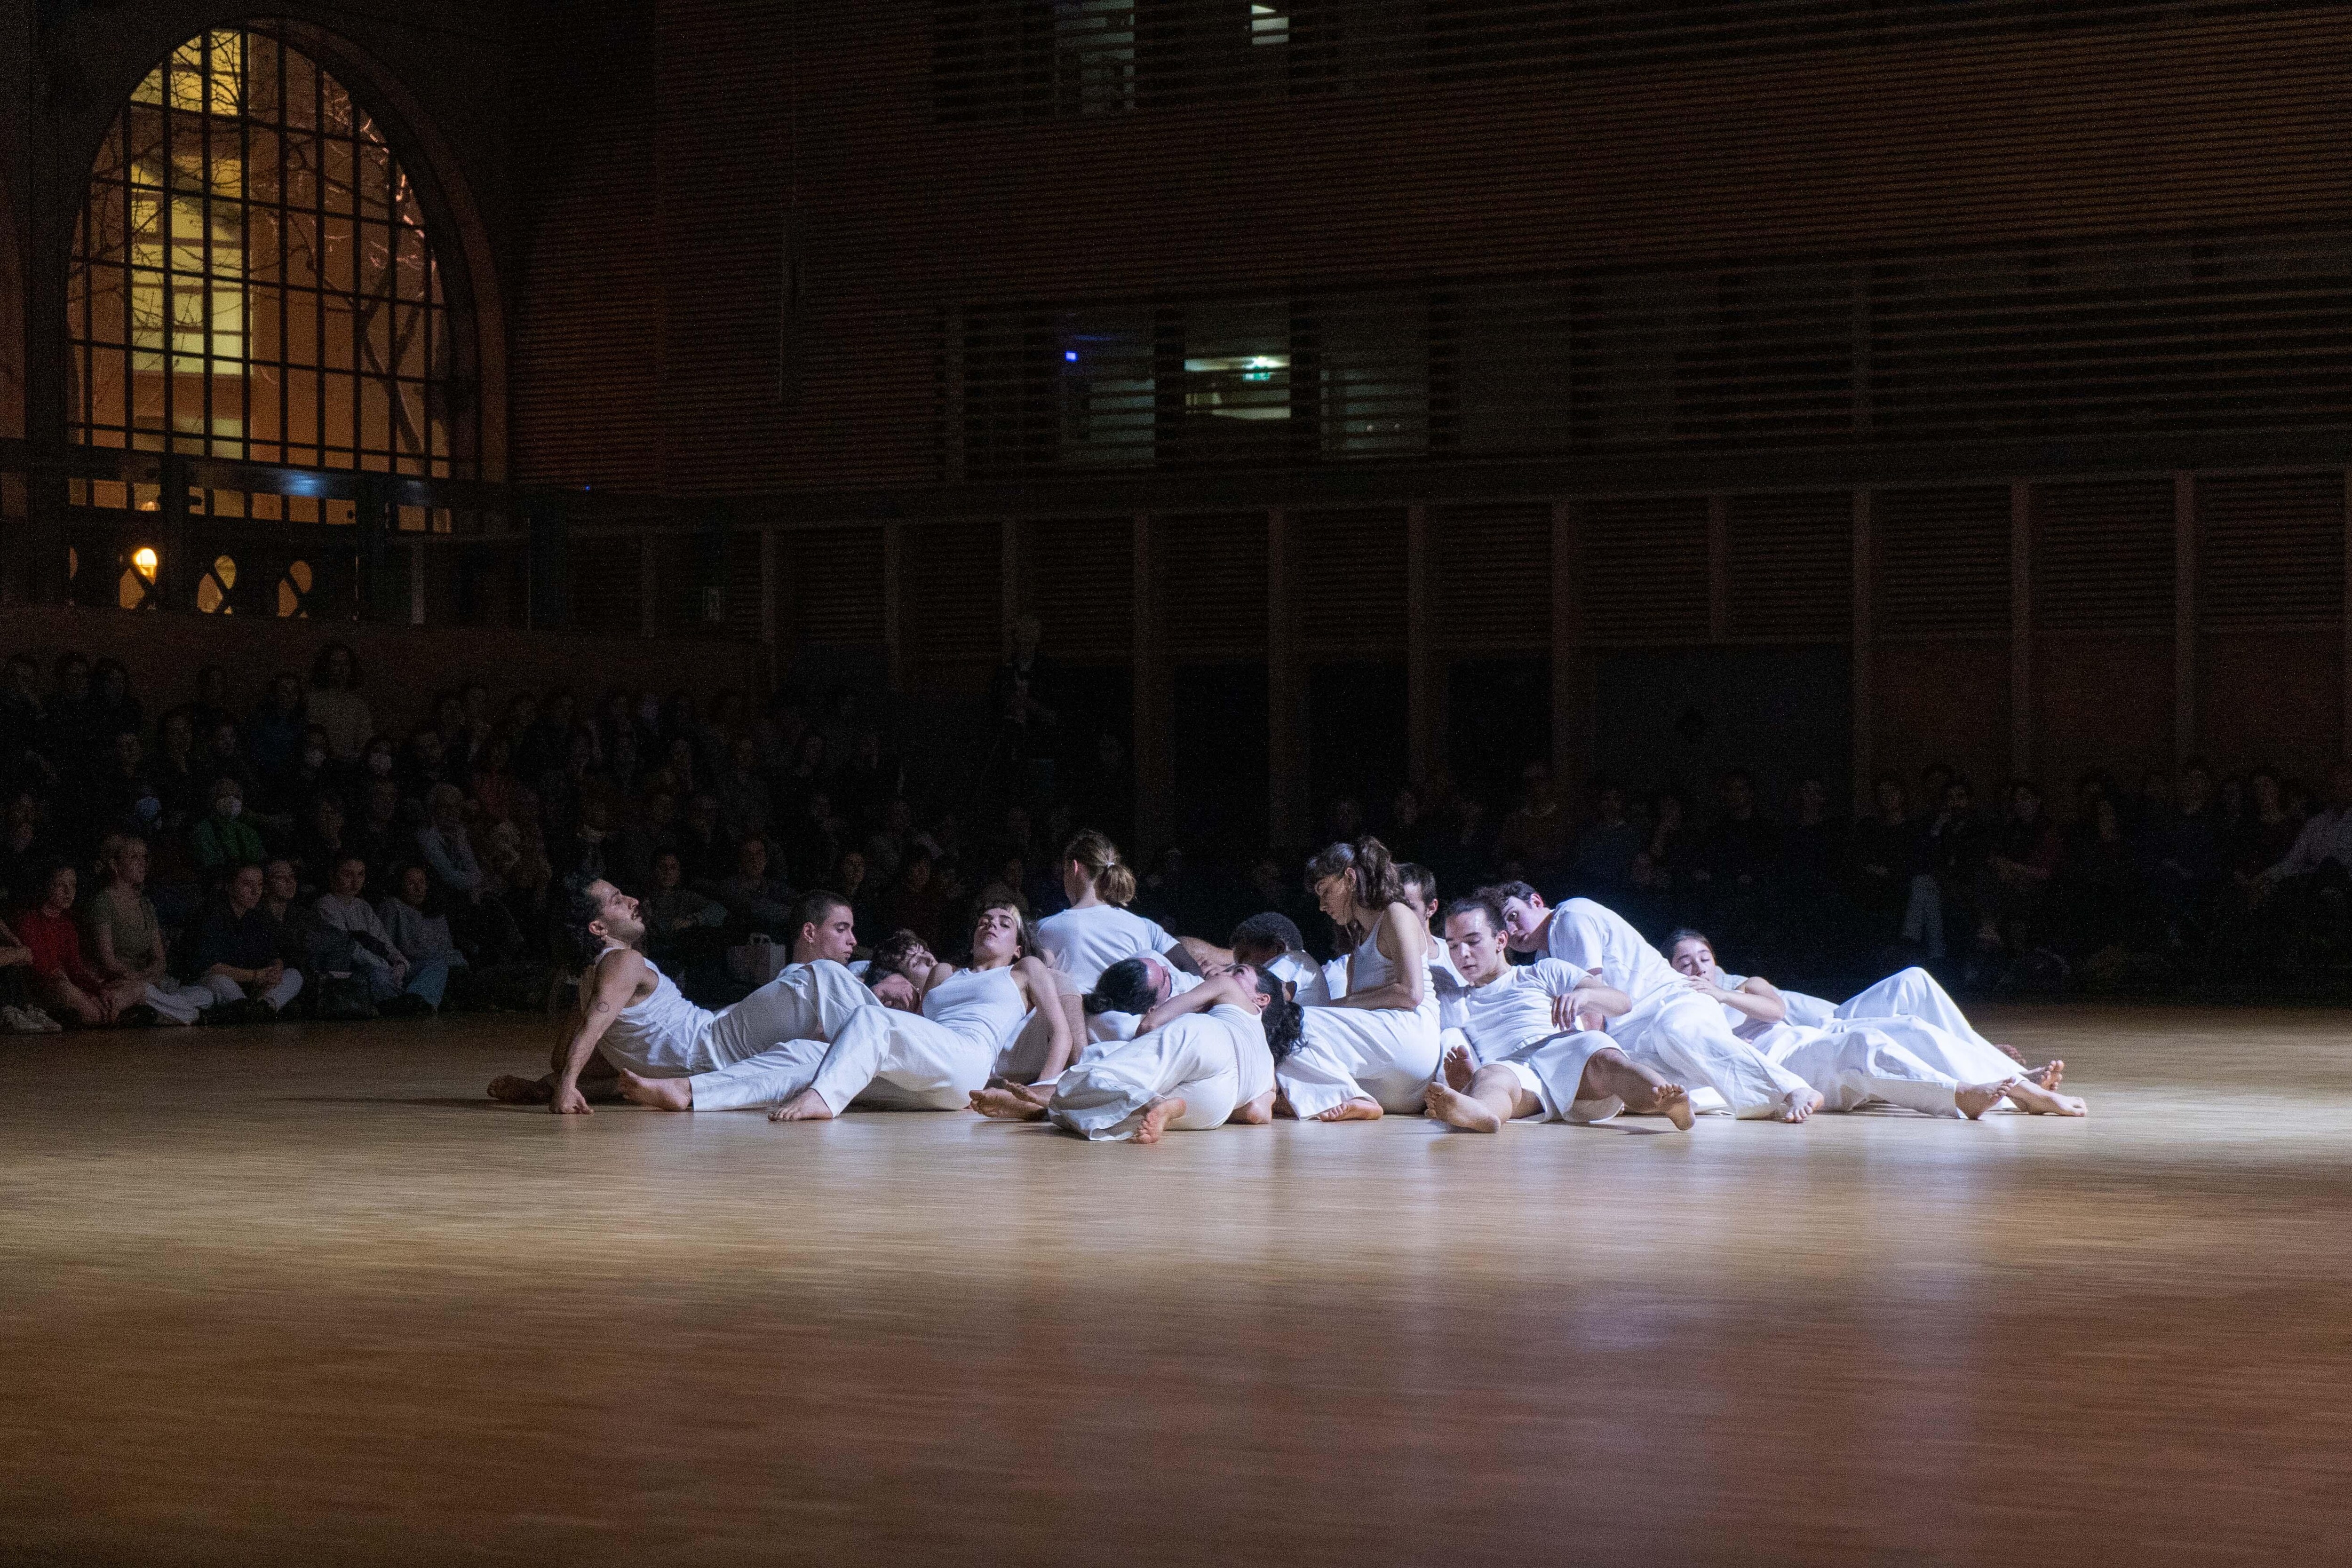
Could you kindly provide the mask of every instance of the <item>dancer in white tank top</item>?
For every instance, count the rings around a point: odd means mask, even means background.
[[[973,1108],[991,1117],[1014,1121],[1045,1119],[1091,1140],[1155,1144],[1167,1130],[1203,1130],[1230,1123],[1264,1124],[1270,1119],[1275,1092],[1275,1043],[1286,1051],[1297,1037],[1298,1008],[1285,995],[1283,983],[1244,966],[1177,993],[1146,1012],[1135,1035],[1095,1045],[1051,1087],[1013,1085],[992,1088],[972,1096]]]
[[[1692,993],[1687,984],[1623,917],[1589,899],[1570,899],[1554,910],[1526,883],[1509,883],[1486,891],[1504,911],[1508,942],[1515,951],[1549,954],[1580,971],[1594,971],[1631,1000],[1632,1011],[1609,1021],[1608,1032],[1628,1056],[1693,1089],[1694,1109],[1728,1112],[1738,1117],[1801,1124],[1823,1103],[1820,1092],[1733,1033],[1717,1005]]]
[[[1605,1120],[1622,1111],[1666,1116],[1679,1131],[1693,1124],[1688,1091],[1630,1059],[1601,1030],[1606,1019],[1631,1010],[1625,995],[1549,956],[1525,967],[1509,964],[1499,913],[1486,900],[1457,898],[1445,911],[1445,933],[1454,971],[1465,984],[1439,1003],[1448,1046],[1442,1079],[1428,1086],[1429,1114],[1464,1130],[1493,1134],[1512,1119],[1527,1118],[1591,1122]]]
[[[829,1039],[846,1030],[861,1012],[881,1010],[871,993],[838,960],[855,948],[848,906],[824,895],[812,895],[803,911],[812,914],[795,942],[796,962],[740,1002],[716,1013],[698,1007],[631,945],[645,936],[636,901],[600,880],[583,894],[577,938],[595,942],[600,949],[580,982],[580,1021],[559,1051],[553,1072],[541,1081],[501,1077],[489,1087],[492,1097],[517,1103],[546,1103],[558,1113],[585,1113],[590,1106],[582,1082],[594,1060],[613,1069],[621,1096],[664,1110],[726,1109],[767,1103],[743,1096],[736,1085],[745,1076],[813,1071]]]
[[[1781,992],[1762,978],[1725,974],[1704,934],[1684,929],[1669,939],[1669,960],[1696,993],[1719,1005],[1735,1032],[1823,1093],[1830,1110],[1851,1111],[1871,1103],[1888,1104],[1937,1116],[1975,1119],[2005,1101],[2029,1114],[2085,1115],[2085,1102],[2056,1092],[1991,1045],[1958,1036],[1916,1018],[1838,1019],[1818,1026],[1795,1021]],[[2043,1071],[2054,1078],[2062,1063]]]
[[[1046,1065],[1057,1075],[1067,1062],[1072,1044],[1052,975],[1033,953],[1022,913],[1009,904],[991,904],[979,911],[972,937],[973,967],[964,971],[939,965],[926,987],[921,1015],[885,1008],[853,1019],[827,1050],[814,1074],[800,1084],[772,1084],[772,1121],[830,1120],[854,1103],[875,1109],[961,1110],[989,1081],[1000,1057],[1018,1037],[1033,1009],[1046,1011],[1052,1039]]]
[[[1436,995],[1429,978],[1429,929],[1419,911],[1400,897],[1393,866],[1379,840],[1368,838],[1352,844],[1332,844],[1308,862],[1307,882],[1324,913],[1340,926],[1357,925],[1370,932],[1349,955],[1346,996],[1328,1006],[1304,1009],[1300,1047],[1277,1062],[1277,1080],[1287,1112],[1307,1121],[1377,1120],[1381,1114],[1419,1112],[1440,1063]]]

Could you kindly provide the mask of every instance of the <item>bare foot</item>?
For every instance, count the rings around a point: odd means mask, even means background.
[[[1475,1070],[1466,1048],[1456,1046],[1449,1049],[1444,1057],[1443,1071],[1444,1083],[1456,1092],[1466,1093],[1472,1086]]]
[[[2087,1116],[2087,1103],[2083,1099],[2056,1092],[2030,1077],[2014,1080],[2008,1087],[2007,1095],[2017,1108],[2029,1113],[2076,1117]]]
[[[1027,1096],[1011,1088],[988,1088],[973,1092],[971,1097],[971,1108],[984,1116],[993,1119],[1014,1121],[1030,1121],[1042,1119],[1045,1113],[1044,1107]]]
[[[1809,1088],[1788,1092],[1775,1107],[1769,1119],[1788,1124],[1798,1124],[1805,1121],[1824,1103],[1822,1093]]]
[[[1954,1091],[1955,1105],[1965,1118],[1973,1121],[1979,1119],[2009,1094],[2011,1086],[2022,1080],[2014,1079],[1994,1083],[1960,1086]]]
[[[835,1112],[813,1088],[804,1091],[793,1099],[772,1109],[770,1113],[771,1122],[835,1119]]]
[[[692,1110],[690,1081],[685,1078],[646,1078],[623,1069],[619,1073],[619,1092],[631,1103],[655,1109],[681,1112]]]
[[[552,1086],[545,1078],[529,1079],[506,1073],[495,1079],[488,1086],[488,1096],[502,1103],[518,1104],[547,1104],[552,1098]]]
[[[1428,1114],[1453,1126],[1474,1132],[1492,1134],[1499,1131],[1503,1120],[1491,1107],[1447,1082],[1433,1082],[1425,1092],[1425,1103]]]
[[[1133,1139],[1138,1144],[1153,1145],[1160,1141],[1170,1120],[1186,1112],[1187,1103],[1180,1098],[1162,1098],[1152,1103],[1148,1108]]]
[[[1652,1113],[1663,1113],[1678,1131],[1688,1133],[1695,1124],[1687,1088],[1678,1084],[1667,1084],[1658,1090],[1655,1096],[1656,1103]]]
[[[2065,1063],[2061,1060],[2053,1059],[2041,1068],[2030,1071],[2025,1076],[2044,1090],[2054,1090],[2063,1082]]]
[[[1333,1123],[1350,1121],[1371,1121],[1381,1119],[1383,1113],[1381,1106],[1370,1098],[1358,1097],[1349,1099],[1339,1105],[1318,1113],[1312,1119],[1319,1122]]]

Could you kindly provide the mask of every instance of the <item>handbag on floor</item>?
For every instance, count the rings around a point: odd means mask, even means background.
[[[765,934],[753,934],[745,943],[729,948],[726,953],[727,972],[731,979],[752,986],[763,986],[773,979],[789,960],[789,948],[774,944]]]

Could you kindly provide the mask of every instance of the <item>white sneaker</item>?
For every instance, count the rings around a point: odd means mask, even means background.
[[[21,1009],[13,1006],[0,1006],[0,1025],[5,1025],[9,1031],[20,1033],[33,1033],[43,1032],[36,1023]]]
[[[40,1032],[63,1032],[64,1025],[39,1007],[31,1007],[24,1009]]]

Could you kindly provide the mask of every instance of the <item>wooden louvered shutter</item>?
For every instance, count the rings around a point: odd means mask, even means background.
[[[969,690],[982,683],[1002,653],[1001,528],[990,521],[911,526],[904,530],[900,573],[900,628],[915,685]]]
[[[1877,496],[1875,612],[1878,636],[1892,639],[1998,637],[2008,634],[2011,618],[2011,492],[2005,486],[1948,489],[1885,491]]]
[[[2054,632],[2168,632],[2175,617],[2175,556],[2174,486],[2167,479],[2037,486],[2032,498],[2033,565],[2032,578],[2036,629]]]
[[[1580,600],[1585,643],[1599,645],[1685,644],[1706,643],[1709,636],[1708,503],[1704,497],[1598,499],[1580,510],[1579,540],[1582,579]]]
[[[1850,494],[1839,493],[1737,497],[1729,501],[1726,537],[1727,632],[1734,640],[1778,642],[1847,641],[1852,634],[1853,505]]]
[[[800,646],[873,646],[886,642],[884,531],[878,527],[845,527],[790,531],[779,535],[779,596],[785,607],[789,638]]]
[[[1434,598],[1433,622],[1439,643],[1466,653],[1549,649],[1550,643],[1551,574],[1551,508],[1542,503],[1429,508],[1427,536]]]
[[[2342,616],[2345,590],[2345,476],[2339,471],[2305,475],[2227,476],[2198,481],[2197,492],[2200,538],[2198,596],[2200,623],[2210,628],[2336,624]]]
[[[1054,658],[1078,661],[1127,660],[1134,647],[1132,522],[1127,518],[1039,521],[1024,527],[1018,569],[1023,606],[1042,622],[1045,650]]]
[[[1267,630],[1267,518],[1262,512],[1230,516],[1171,517],[1153,522],[1156,591],[1160,608],[1161,646],[1169,659],[1202,662],[1244,661],[1265,657]]]
[[[1408,603],[1406,517],[1402,510],[1303,512],[1291,515],[1286,560],[1295,625],[1303,650],[1308,653],[1402,659]]]

